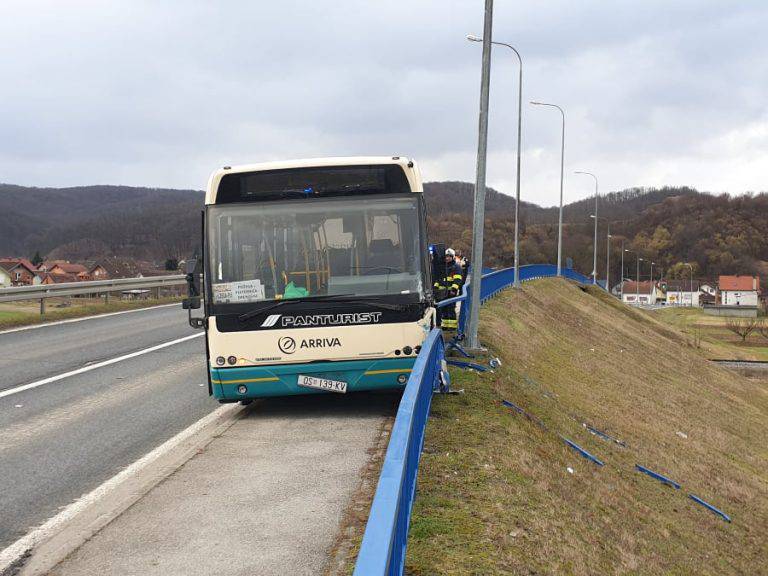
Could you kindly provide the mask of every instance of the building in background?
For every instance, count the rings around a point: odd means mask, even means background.
[[[23,258],[1,258],[0,265],[10,277],[11,286],[21,286],[26,285],[39,284],[41,280],[36,267],[28,260]]]
[[[633,305],[647,305],[656,304],[657,300],[657,296],[655,284],[649,281],[639,282],[628,281],[624,283],[623,302]]]
[[[665,281],[666,289],[666,304],[670,306],[678,306],[699,307],[701,304],[700,296],[702,291],[698,280],[673,279]]]
[[[759,277],[735,275],[737,276],[720,275],[718,283],[720,298],[720,304],[723,306],[734,306],[757,307],[759,303],[760,286]]]

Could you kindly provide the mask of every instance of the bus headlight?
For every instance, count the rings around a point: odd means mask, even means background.
[[[407,381],[407,375],[405,374],[399,374],[397,378],[398,383],[403,384],[405,384]]]
[[[238,359],[234,356],[229,356],[227,360],[230,365],[232,365],[236,364],[237,360]]]
[[[240,384],[237,388],[237,392],[240,394],[246,394],[247,392],[247,386]]]
[[[216,358],[216,363],[217,365],[222,366],[225,364],[225,358],[222,356],[220,356]]]

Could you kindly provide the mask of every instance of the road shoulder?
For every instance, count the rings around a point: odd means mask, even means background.
[[[111,521],[101,522],[101,529],[52,569],[51,557],[44,564],[38,551],[20,574],[78,575],[99,573],[184,575],[205,574],[317,574],[325,570],[345,513],[384,428],[383,423],[395,412],[395,395],[351,395],[347,397],[321,396],[269,400],[247,407],[237,419],[202,447],[193,448],[194,456],[173,470],[166,469],[165,478]]]

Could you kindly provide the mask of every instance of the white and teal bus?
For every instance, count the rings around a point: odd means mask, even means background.
[[[422,184],[416,163],[404,157],[354,157],[275,162],[222,168],[211,174],[205,199],[203,272],[205,317],[189,319],[192,324],[206,330],[210,393],[224,403],[261,397],[310,393],[339,392],[403,387],[426,335],[435,323]],[[183,305],[190,310],[201,306],[199,274],[190,269],[190,296]]]

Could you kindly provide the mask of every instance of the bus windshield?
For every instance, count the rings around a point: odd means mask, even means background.
[[[350,197],[250,204],[230,204],[210,206],[208,214],[209,259],[213,304],[248,303],[327,295],[350,296],[370,296],[404,294],[423,294],[422,249],[420,242],[420,220],[417,195],[404,196],[367,196],[363,199]]]

